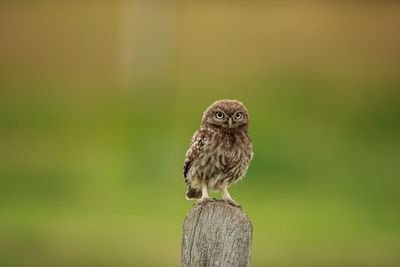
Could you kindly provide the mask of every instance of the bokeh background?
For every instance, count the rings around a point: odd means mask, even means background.
[[[251,116],[250,132],[254,143],[255,157],[244,180],[231,187],[231,193],[254,223],[253,266],[400,266],[400,124],[400,4],[394,1],[105,1],[0,1],[0,266],[179,266],[182,222],[194,203],[185,199],[185,186],[182,176],[182,165],[192,134],[199,126],[202,113],[209,104],[218,99],[240,99],[247,107]]]

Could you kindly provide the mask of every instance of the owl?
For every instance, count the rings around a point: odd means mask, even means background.
[[[208,197],[208,190],[221,192],[223,200],[233,205],[238,206],[231,197],[228,191],[228,187],[242,178],[246,172],[253,156],[251,139],[248,132],[249,116],[247,110],[243,104],[236,100],[221,100],[215,102],[207,108],[203,115],[200,127],[194,134],[191,140],[190,147],[186,154],[183,171],[183,176],[188,187],[186,194],[186,199],[190,200],[194,199],[202,202],[206,200],[213,200]]]

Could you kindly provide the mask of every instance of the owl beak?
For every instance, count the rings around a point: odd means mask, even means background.
[[[231,128],[232,126],[232,118],[229,118],[228,121],[228,127]]]

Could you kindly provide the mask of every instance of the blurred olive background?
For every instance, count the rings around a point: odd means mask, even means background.
[[[62,1],[1,1],[0,9],[0,266],[179,266],[182,222],[194,202],[185,200],[185,186],[182,176],[183,160],[193,132],[198,128],[204,109],[216,99],[240,99],[247,107],[251,116],[250,132],[253,140],[255,156],[245,178],[230,189],[232,195],[254,223],[253,266],[400,266],[400,154],[400,94],[400,4],[395,1],[143,1]]]

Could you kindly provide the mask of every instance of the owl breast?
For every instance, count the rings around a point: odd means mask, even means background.
[[[222,138],[214,138],[216,139],[206,141],[205,145],[198,157],[194,161],[190,173],[190,185],[194,188],[201,188],[201,185],[205,183],[210,190],[217,190],[224,186],[228,186],[242,178],[246,172],[252,157],[252,145],[248,136],[236,136],[226,137]]]

